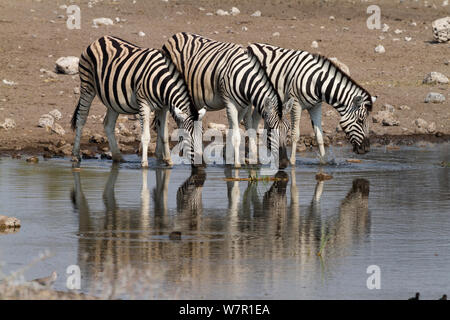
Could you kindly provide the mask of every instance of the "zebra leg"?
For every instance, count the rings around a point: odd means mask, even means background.
[[[112,155],[113,162],[123,162],[123,159],[115,137],[115,129],[116,121],[119,115],[117,112],[109,108],[108,107],[107,112],[104,121],[104,128],[109,144]]]
[[[239,120],[239,113],[236,107],[233,103],[229,102],[227,104],[227,115],[229,124],[229,128],[232,132],[232,140],[231,138],[232,145],[234,152],[234,164],[236,168],[240,168],[241,166],[239,157],[240,155],[239,151],[240,143]]]
[[[258,132],[258,127],[260,122],[262,118],[260,113],[258,112],[257,108],[254,108],[252,115],[251,129],[252,128],[257,134]],[[254,153],[258,160],[258,152],[257,141],[253,139],[250,139],[249,142],[249,146],[250,154]]]
[[[323,133],[321,124],[322,120],[322,116],[321,103],[320,103],[308,110],[309,112],[316,138],[319,147],[320,159],[321,163],[325,163],[326,162],[325,157],[325,151],[323,139]]]
[[[92,102],[96,94],[90,90],[87,86],[83,85],[84,84],[82,81],[80,93],[80,97],[72,118],[72,127],[76,132],[72,153],[72,160],[74,166],[78,166],[81,161],[80,152],[80,145],[82,133],[83,128],[86,122]]]
[[[293,106],[291,110],[291,151],[290,164],[295,167],[296,159],[296,153],[297,143],[299,139],[300,135],[300,128],[301,112],[302,110],[300,104],[296,101]]]
[[[246,156],[246,162],[249,164],[258,162],[257,161],[257,150],[256,139],[257,138],[250,134],[248,135],[249,143],[249,148],[248,159]],[[250,105],[247,110],[244,116],[244,123],[247,134],[249,129],[253,129],[253,122],[252,115],[253,107]],[[255,129],[256,135],[257,133]]]
[[[142,155],[141,164],[142,168],[148,168],[148,146],[151,138],[150,135],[150,122],[151,110],[149,105],[145,103],[142,103],[140,109],[139,113],[142,120],[141,121],[141,135],[142,151]]]
[[[168,166],[173,166],[173,163],[171,159],[170,152],[169,144],[168,123],[168,109],[166,108],[159,112],[158,118],[159,126],[158,131],[158,135],[157,139],[159,143],[159,152],[158,156],[160,156],[163,162]]]

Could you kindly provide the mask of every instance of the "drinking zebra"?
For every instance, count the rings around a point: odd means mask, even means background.
[[[269,149],[279,151],[274,154],[278,157],[280,169],[285,167],[289,164],[286,149],[286,135],[289,129],[289,122],[285,120],[294,100],[287,101],[283,106],[278,94],[270,82],[256,57],[247,54],[246,50],[241,46],[231,43],[218,42],[199,35],[181,32],[174,35],[164,44],[163,49],[170,57],[172,61],[183,75],[194,103],[196,107],[206,106],[206,110],[214,111],[226,108],[229,126],[232,131],[232,144],[234,152],[234,167],[240,167],[239,150],[240,141],[239,124],[251,106],[255,106],[255,118],[259,119],[263,118],[268,132],[267,136]]]
[[[334,107],[341,116],[340,124],[347,137],[353,145],[353,151],[357,153],[365,153],[369,151],[369,123],[368,116],[377,97],[371,95],[327,58],[317,54],[312,54],[305,51],[286,49],[266,44],[255,43],[248,47],[249,54],[256,56],[265,69],[274,87],[278,89],[278,93],[283,101],[290,97],[294,97],[294,105],[291,111],[291,125],[292,129],[291,136],[292,147],[290,161],[291,165],[295,164],[296,145],[300,135],[300,124],[301,110],[306,108],[309,112],[322,160],[325,155],[321,122],[322,116],[320,104],[324,101]]]
[[[72,153],[72,161],[78,164],[81,160],[80,155],[80,142],[82,130],[87,118],[92,101],[97,94],[107,108],[107,112],[104,120],[104,127],[112,154],[113,162],[123,161],[115,138],[114,129],[119,114],[135,114],[139,113],[141,122],[142,167],[148,167],[148,160],[147,153],[150,140],[150,120],[151,112],[155,112],[155,122],[158,132],[156,151],[156,156],[167,164],[172,165],[168,141],[167,116],[169,110],[179,128],[189,131],[189,137],[183,137],[183,149],[187,151],[189,157],[194,155],[194,140],[193,135],[194,121],[201,119],[206,111],[194,108],[183,79],[169,59],[159,50],[147,48],[142,48],[128,42],[112,36],[104,36],[89,45],[82,54],[79,62],[80,86],[80,98],[72,118],[72,129],[77,130]]]

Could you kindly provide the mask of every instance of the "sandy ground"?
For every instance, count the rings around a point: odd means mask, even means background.
[[[399,126],[389,127],[371,123],[372,139],[376,141],[402,141],[407,143],[422,138],[437,141],[449,140],[450,128],[450,100],[449,85],[425,85],[421,82],[428,72],[437,71],[450,76],[450,43],[438,44],[432,42],[431,21],[450,15],[450,6],[442,6],[442,0],[422,1],[409,0],[401,1],[296,1],[292,0],[256,1],[236,1],[144,0],[93,1],[90,9],[87,1],[29,0],[18,1],[0,0],[0,78],[15,82],[12,86],[0,82],[0,124],[8,117],[15,121],[16,127],[10,130],[0,129],[0,151],[25,153],[51,151],[50,144],[72,144],[73,134],[70,129],[70,120],[78,98],[73,89],[79,85],[78,76],[60,75],[53,79],[40,72],[41,68],[54,70],[55,62],[60,56],[79,56],[83,49],[98,37],[106,34],[115,35],[142,46],[160,48],[167,38],[179,31],[195,32],[218,40],[246,44],[250,42],[264,42],[288,48],[297,48],[337,58],[349,67],[352,77],[379,98],[373,112],[379,111],[386,102],[396,107],[395,115],[400,122]],[[101,118],[106,110],[97,97],[92,106],[83,141],[85,148],[92,133],[103,133]],[[37,127],[39,117],[54,109],[60,110],[63,116],[59,123],[66,131],[64,137]],[[367,7],[375,3],[381,8],[381,23],[389,24],[389,31],[371,30],[366,27]],[[344,138],[335,132],[339,117],[335,111],[325,115],[332,108],[326,105],[323,109],[324,131],[333,142]],[[81,10],[81,30],[71,30],[66,27],[67,14],[60,5],[77,4]],[[412,136],[417,130],[413,121],[421,117],[429,123],[435,122],[437,134]],[[440,92],[446,96],[446,102],[439,104],[429,104],[422,102],[429,91]],[[92,27],[92,19],[100,17],[127,19],[111,26]],[[225,123],[226,117],[223,111],[207,113],[204,124],[211,122]],[[232,6],[238,7],[241,13],[236,16],[206,15],[219,9],[230,10]],[[304,111],[300,131],[308,138],[312,132],[308,114]],[[384,54],[375,54],[374,49],[380,43],[387,49]],[[250,16],[256,10],[263,12],[261,17]],[[129,142],[133,147],[124,150],[132,152],[138,142]],[[312,40],[319,43],[317,50],[311,47]],[[411,110],[399,110],[400,105],[408,105]],[[404,30],[401,34],[394,33],[396,29]],[[143,31],[147,36],[139,36],[138,31]],[[404,37],[412,37],[411,41],[405,41]],[[132,122],[123,119],[128,126]]]

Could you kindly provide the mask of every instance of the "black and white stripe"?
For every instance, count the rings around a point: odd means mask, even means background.
[[[279,150],[281,168],[286,165],[287,159],[285,144],[285,136],[290,124],[284,120],[283,113],[286,113],[292,104],[292,100],[282,106],[280,98],[267,76],[259,61],[254,56],[248,55],[246,50],[241,46],[231,43],[226,43],[213,40],[194,34],[181,32],[174,35],[164,44],[163,49],[168,55],[184,77],[193,101],[197,108],[205,106],[207,110],[213,111],[226,108],[230,127],[233,131],[232,141],[234,153],[234,163],[236,167],[240,166],[239,151],[240,136],[238,131],[240,121],[246,116],[252,105],[255,106],[254,116],[258,119],[264,118],[266,126],[269,130],[269,146],[274,150]],[[279,137],[275,138],[275,132],[279,132]],[[248,128],[254,124],[247,123]]]
[[[340,69],[331,61],[325,57],[299,50],[290,50],[266,44],[255,43],[248,47],[249,54],[256,56],[265,69],[269,78],[283,101],[290,97],[294,98],[294,106],[291,111],[292,141],[293,146],[291,156],[291,164],[295,164],[295,156],[296,144],[299,137],[299,128],[301,109],[305,109],[309,111],[319,147],[321,156],[325,155],[323,144],[321,121],[321,102],[326,102],[335,108],[341,116],[340,124],[353,146],[356,153],[366,153],[369,149],[369,140],[368,115],[376,98],[372,96]]]
[[[112,36],[104,36],[90,44],[82,54],[79,62],[80,86],[80,98],[72,119],[72,128],[77,130],[73,151],[73,161],[80,162],[79,154],[81,133],[93,100],[96,94],[107,108],[104,124],[114,162],[122,159],[114,134],[115,123],[119,114],[135,114],[139,113],[141,121],[143,154],[141,163],[144,167],[148,166],[147,155],[148,144],[150,140],[150,113],[155,111],[155,122],[158,128],[158,134],[156,155],[170,165],[171,163],[167,127],[167,116],[169,110],[179,127],[187,128],[191,134],[193,130],[193,122],[198,119],[198,113],[191,100],[183,79],[175,67],[162,51],[148,48],[142,48],[128,42]],[[192,143],[185,141],[192,147]]]

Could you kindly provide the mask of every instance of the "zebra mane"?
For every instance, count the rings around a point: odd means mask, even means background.
[[[313,53],[315,54],[311,54],[320,62],[328,62],[333,66],[341,73],[343,77],[345,77],[361,90],[369,99],[371,102],[371,94],[362,86],[355,80],[349,75],[342,70],[335,62],[331,60],[327,57],[317,53]],[[369,111],[372,111],[372,107],[370,107]]]

